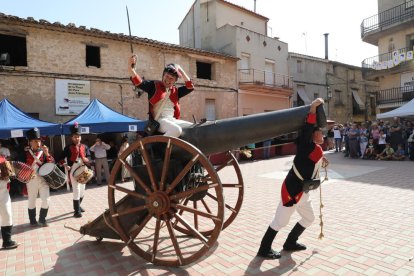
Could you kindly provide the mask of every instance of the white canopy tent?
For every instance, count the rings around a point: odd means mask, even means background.
[[[414,116],[414,99],[412,99],[412,100],[405,104],[395,109],[388,112],[382,113],[377,115],[377,119],[391,118],[394,117],[407,117]]]

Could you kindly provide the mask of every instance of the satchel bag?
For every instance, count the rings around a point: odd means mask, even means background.
[[[320,179],[311,179],[309,180],[303,180],[303,192],[307,193],[311,190],[317,189],[320,185],[321,183]]]
[[[147,123],[144,129],[145,132],[150,136],[157,132],[160,126],[160,123],[154,119],[152,119],[150,118]]]

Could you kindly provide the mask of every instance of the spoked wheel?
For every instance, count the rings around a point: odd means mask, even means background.
[[[224,221],[222,231],[231,224],[238,214],[241,208],[244,192],[244,183],[238,161],[231,152],[227,152],[225,161],[221,164],[215,167],[215,170],[218,174],[222,184],[225,201],[225,207]],[[205,197],[193,200],[190,198],[184,201],[183,205],[196,208],[198,205],[202,205],[207,209],[209,205],[214,205],[219,199],[210,193],[207,193]],[[176,224],[174,228],[183,233],[192,234],[184,227],[180,226],[180,224]],[[215,230],[212,228],[210,229],[203,229],[202,234],[205,235],[209,235]],[[186,210],[180,210],[178,214],[182,214]]]
[[[224,202],[222,186],[216,171],[205,155],[192,145],[180,139],[164,136],[152,136],[141,139],[130,146],[115,163],[111,173],[110,182],[108,186],[108,197],[110,214],[113,226],[130,250],[144,259],[157,265],[170,266],[186,265],[205,255],[208,250],[214,245],[222,228],[224,217]],[[115,182],[116,175],[122,168],[123,163],[133,179],[133,185],[126,186]],[[195,199],[207,197],[208,194],[216,198],[212,206],[197,205],[189,206],[186,202]],[[187,233],[176,233],[175,227],[179,224]],[[133,160],[138,156],[142,157],[142,162],[129,161],[131,156]],[[121,197],[127,200],[121,200],[126,204],[116,204]],[[209,229],[209,235],[205,234],[205,229]]]

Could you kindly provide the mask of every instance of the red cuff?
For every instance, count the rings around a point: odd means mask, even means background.
[[[192,81],[186,81],[185,84],[186,88],[189,89],[194,89],[194,85],[193,85]]]
[[[316,113],[309,113],[307,117],[307,121],[306,122],[310,124],[316,124]]]
[[[138,75],[134,76],[136,77],[130,77],[130,78],[132,82],[135,86],[139,86],[142,82],[142,80],[140,76]]]

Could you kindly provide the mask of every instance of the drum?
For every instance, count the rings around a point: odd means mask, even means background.
[[[81,184],[85,184],[91,180],[94,175],[94,174],[93,170],[89,168],[85,165],[82,165],[75,169],[75,170],[73,173],[73,177],[75,178],[77,182]]]
[[[44,163],[38,170],[38,172],[39,176],[43,177],[49,186],[53,189],[57,189],[61,187],[66,183],[67,179],[65,174],[53,163]]]
[[[11,164],[15,172],[15,176],[17,180],[23,183],[27,183],[36,176],[36,172],[32,169],[32,167],[22,162],[16,161],[10,161]]]

